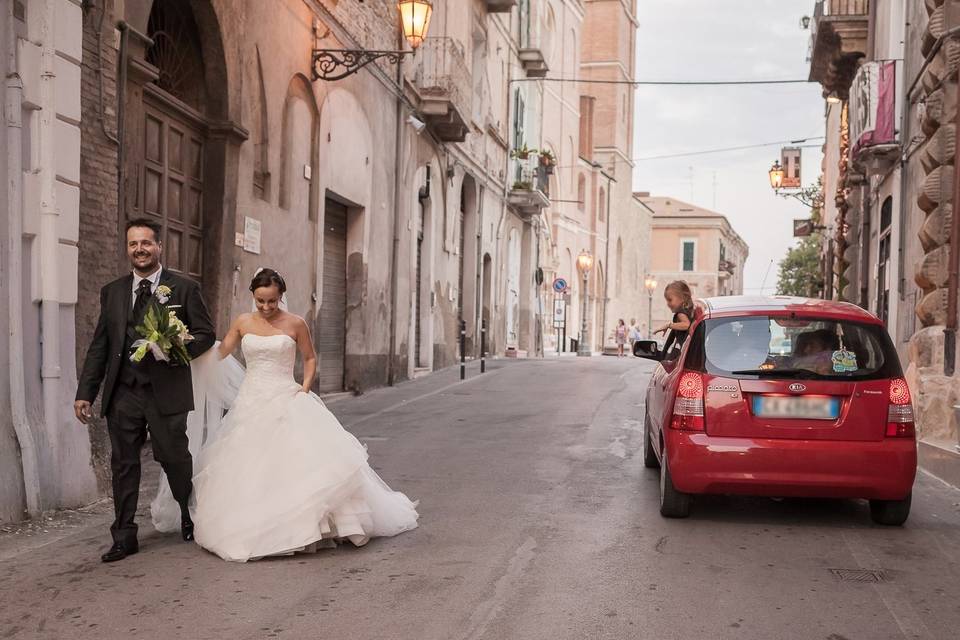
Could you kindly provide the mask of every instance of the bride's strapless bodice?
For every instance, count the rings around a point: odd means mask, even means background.
[[[245,385],[255,381],[258,386],[274,387],[280,384],[285,385],[292,383],[296,384],[294,378],[294,368],[296,357],[297,345],[295,340],[286,334],[280,334],[265,336],[253,334],[245,334],[241,341],[241,347],[246,363],[246,377],[244,381]]]

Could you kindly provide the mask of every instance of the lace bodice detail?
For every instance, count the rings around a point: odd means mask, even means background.
[[[296,341],[288,335],[280,334],[265,336],[250,334],[245,334],[241,341],[241,347],[246,363],[246,374],[245,385],[255,382],[258,386],[271,387],[282,385],[296,384],[293,375],[297,349]]]

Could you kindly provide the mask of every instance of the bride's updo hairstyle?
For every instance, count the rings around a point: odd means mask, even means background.
[[[252,280],[249,289],[251,292],[255,292],[257,289],[267,287],[276,286],[281,296],[286,292],[287,288],[284,280],[278,272],[269,268],[264,268],[257,273]]]

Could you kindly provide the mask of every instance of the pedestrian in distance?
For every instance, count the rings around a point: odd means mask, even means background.
[[[141,474],[140,454],[149,429],[154,457],[161,465],[168,479],[171,492],[179,507],[181,535],[184,541],[193,541],[194,526],[187,508],[192,489],[193,467],[186,430],[188,413],[194,409],[191,369],[187,361],[208,351],[215,343],[214,328],[197,283],[173,273],[162,266],[161,227],[150,219],[134,219],[126,224],[126,252],[133,272],[104,286],[100,293],[100,315],[80,376],[74,406],[76,416],[81,423],[88,424],[92,421],[92,406],[102,387],[101,414],[106,418],[111,447],[111,467],[115,518],[111,528],[113,546],[100,557],[105,562],[115,562],[139,551],[136,515]],[[151,349],[141,329],[148,314],[157,319],[161,313],[164,321],[178,320],[190,334],[184,338],[182,358],[176,362],[160,350]]]
[[[627,327],[623,319],[621,317],[615,329],[615,340],[617,347],[617,353],[618,357],[624,357],[624,346],[627,341],[628,333]]]
[[[641,339],[640,330],[638,326],[635,318],[631,318],[628,329],[628,336],[630,347],[631,347],[630,352],[632,355],[634,345],[637,341]]]

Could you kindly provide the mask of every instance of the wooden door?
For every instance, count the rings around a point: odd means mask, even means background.
[[[131,215],[142,215],[148,218],[154,218],[163,226],[162,241],[164,246],[162,261],[165,267],[199,281],[203,278],[203,174],[204,138],[200,129],[161,109],[145,104],[143,127],[143,160],[140,170],[140,183],[135,206],[129,209]]]

